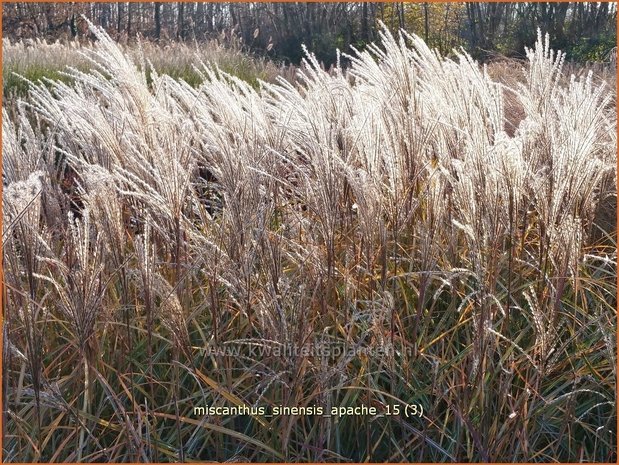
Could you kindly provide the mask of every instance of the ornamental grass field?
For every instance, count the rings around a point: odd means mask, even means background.
[[[309,52],[295,79],[249,83],[196,55],[191,70],[200,78],[191,83],[161,71],[140,53],[128,53],[96,28],[97,41],[84,52],[79,68],[67,69],[61,80],[30,82],[24,95],[2,109],[4,309],[3,348],[4,460],[17,462],[324,461],[532,461],[616,461],[617,134],[615,85],[586,72],[575,78],[563,70],[563,58],[541,33],[526,62],[505,64],[499,77],[461,51],[446,59],[414,35],[381,33],[381,40],[327,73]],[[224,407],[248,414],[224,415]],[[327,415],[333,408],[354,414]]]

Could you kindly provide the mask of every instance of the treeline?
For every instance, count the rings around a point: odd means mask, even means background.
[[[445,54],[455,47],[464,46],[477,58],[486,59],[496,55],[521,56],[525,45],[533,44],[538,26],[550,34],[553,47],[567,51],[568,58],[578,61],[602,61],[616,43],[616,3],[575,2],[563,3],[408,3],[351,3],[220,3],[186,2],[164,3],[144,2],[94,3],[3,3],[3,34],[11,39],[44,38],[50,40],[88,37],[88,30],[82,15],[104,28],[119,41],[132,40],[136,35],[158,41],[183,40],[202,40],[226,36],[240,40],[248,49],[296,64],[302,57],[302,43],[326,63],[334,62],[336,47],[347,52],[350,45],[360,48],[375,39],[381,21],[394,30],[404,28],[421,36]]]

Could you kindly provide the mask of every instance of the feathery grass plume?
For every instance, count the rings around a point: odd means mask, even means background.
[[[110,256],[114,256],[114,262],[117,267],[122,266],[124,255],[123,250],[126,245],[126,236],[121,202],[117,195],[116,179],[111,173],[100,166],[87,164],[82,169],[78,169],[82,178],[81,187],[83,200],[93,219],[106,237],[106,248]]]
[[[15,120],[3,106],[2,120],[3,144],[3,185],[7,185],[13,182],[24,181],[35,171],[44,169],[46,164],[44,157],[44,151],[42,145],[41,137],[37,133],[39,128],[33,128],[24,110],[23,105],[19,105],[16,110]]]
[[[83,399],[82,410],[85,416],[79,432],[79,438],[76,455],[79,460],[89,448],[86,443],[86,434],[90,434],[87,417],[92,407],[94,374],[96,369],[99,350],[98,341],[97,322],[106,319],[104,301],[108,281],[104,275],[105,260],[102,237],[95,224],[91,223],[90,212],[86,208],[81,219],[69,215],[69,233],[64,254],[59,257],[41,257],[47,269],[45,274],[38,274],[37,278],[50,284],[58,301],[58,309],[70,327],[72,344],[79,354],[83,372]],[[78,366],[74,366],[74,370],[78,370]]]
[[[46,319],[46,309],[45,302],[47,295],[41,296],[40,291],[41,287],[37,275],[42,269],[37,256],[45,250],[47,237],[45,226],[41,224],[41,214],[42,204],[41,199],[43,172],[33,170],[25,181],[15,180],[3,189],[3,229],[2,246],[4,253],[3,267],[9,307],[5,313],[6,321],[3,331],[7,341],[18,339],[22,334],[25,341],[25,354],[29,366],[35,402],[35,432],[34,437],[40,445],[41,438],[41,397],[43,364],[42,353],[45,342],[45,325],[40,323]],[[3,355],[3,362],[10,366],[12,357],[5,351]],[[3,132],[10,140],[10,133]],[[24,329],[16,329],[16,323]],[[12,154],[8,152],[9,160]]]
[[[550,41],[549,34],[543,34],[538,28],[537,36],[537,40],[533,48],[525,47],[526,56],[529,62],[526,75],[526,83],[521,91],[526,97],[525,104],[525,108],[542,116],[545,112],[545,108],[560,89],[559,82],[565,57],[565,53],[556,52],[550,48]]]
[[[68,237],[64,255],[59,257],[42,257],[43,261],[48,264],[48,274],[39,276],[51,284],[56,292],[59,302],[59,307],[69,322],[74,332],[75,344],[88,360],[93,362],[96,352],[95,326],[97,319],[103,311],[102,302],[105,294],[106,282],[103,273],[105,258],[103,248],[102,235],[95,224],[91,222],[90,211],[85,209],[81,220],[70,216],[69,221],[70,234]]]

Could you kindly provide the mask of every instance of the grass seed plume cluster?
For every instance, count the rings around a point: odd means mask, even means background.
[[[70,82],[31,83],[28,96],[3,109],[3,249],[6,297],[3,357],[4,457],[5,461],[377,461],[614,461],[616,457],[616,93],[613,84],[601,83],[590,74],[578,78],[563,74],[563,59],[541,34],[516,80],[501,82],[461,50],[452,60],[441,56],[415,35],[382,33],[379,43],[347,57],[349,65],[325,72],[310,52],[294,83],[285,80],[253,86],[207,62],[195,61],[200,83],[193,86],[151,67],[143,55],[128,55],[102,31],[95,30],[98,40],[85,53],[89,69],[67,69]],[[376,407],[379,415],[321,416],[194,416],[194,406],[355,408]],[[379,414],[395,403],[422,405],[422,419]],[[292,351],[250,350],[256,348],[294,347]]]
[[[284,67],[266,59],[246,53],[243,45],[232,32],[224,33],[220,37],[200,44],[192,44],[188,42],[171,42],[165,46],[147,41],[140,41],[137,46],[126,44],[117,44],[138,66],[148,61],[158,71],[176,79],[182,79],[194,86],[200,84],[203,75],[194,68],[197,58],[216,64],[220,69],[243,79],[258,87],[258,79],[269,82],[274,82],[277,76],[282,75],[291,78],[295,67]],[[64,41],[49,42],[43,39],[29,39],[12,42],[8,38],[3,38],[3,61],[3,94],[5,99],[10,100],[25,96],[29,89],[29,81],[35,82],[46,78],[69,83],[73,82],[72,74],[65,74],[67,66],[86,72],[91,68],[91,62],[88,56],[93,47],[92,42]],[[146,67],[147,74],[151,69]]]

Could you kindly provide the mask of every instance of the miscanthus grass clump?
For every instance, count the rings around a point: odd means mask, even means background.
[[[219,38],[201,42],[172,42],[164,44],[141,40],[136,43],[119,44],[123,52],[140,64],[146,58],[157,70],[177,79],[180,78],[195,86],[201,83],[202,74],[195,70],[194,65],[197,57],[216,63],[221,69],[235,75],[257,87],[259,79],[270,82],[280,75],[291,76],[294,72],[294,68],[276,64],[269,60],[245,53],[245,48],[234,32],[223,33]],[[84,54],[92,50],[93,42],[82,40],[48,42],[43,39],[29,39],[11,42],[9,38],[2,38],[2,48],[3,98],[11,103],[18,98],[26,95],[30,86],[28,81],[35,82],[47,79],[59,80],[69,83],[73,82],[72,76],[63,73],[68,66],[87,72],[92,64]]]
[[[131,58],[100,30],[96,44],[86,52],[90,71],[67,70],[70,82],[31,83],[29,95],[3,114],[3,250],[6,300],[3,355],[4,459],[8,461],[366,461],[614,461],[616,457],[616,90],[588,75],[578,78],[563,74],[563,55],[550,49],[548,38],[540,35],[518,80],[501,84],[463,51],[444,59],[415,35],[382,33],[380,43],[348,56],[350,66],[327,73],[310,53],[295,82],[261,83],[258,89],[210,64],[195,61],[202,83],[196,87]],[[376,416],[216,416],[212,407],[312,407],[354,407],[362,405],[379,409]],[[386,416],[394,405],[423,407],[423,417]]]

